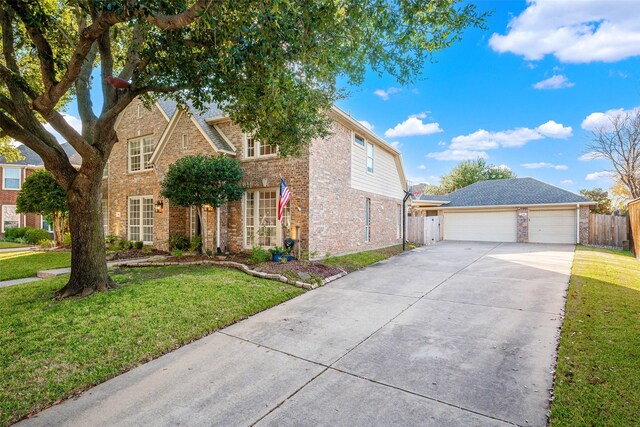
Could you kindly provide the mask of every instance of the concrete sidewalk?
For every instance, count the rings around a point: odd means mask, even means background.
[[[573,255],[574,246],[446,242],[425,247],[366,268],[209,336],[93,388],[77,398],[55,406],[22,423],[26,425],[296,425],[545,425],[557,340]]]

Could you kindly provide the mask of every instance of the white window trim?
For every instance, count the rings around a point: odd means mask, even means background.
[[[242,202],[242,222],[243,244],[243,249],[251,249],[253,246],[248,244],[248,238],[246,225],[246,193],[258,193],[262,191],[276,191],[276,208],[278,205],[280,200],[279,187],[266,187],[264,188],[259,188],[247,189],[243,195]],[[276,231],[275,240],[276,244],[273,246],[263,246],[263,248],[271,248],[275,246],[280,246],[283,238],[283,224],[277,220],[277,212],[276,214]],[[291,220],[290,215],[291,217],[291,202],[290,200],[285,209],[283,221],[286,226],[288,220],[290,225]],[[258,211],[259,213],[259,200],[256,200],[256,203],[254,207],[254,221],[259,221]],[[256,226],[254,222],[254,229]]]
[[[367,141],[366,144],[366,151],[365,156],[366,162],[365,166],[368,174],[374,174],[375,170],[375,145]],[[369,153],[368,149],[370,145],[371,149],[371,164],[372,162],[371,170],[369,170]]]
[[[3,167],[2,180],[2,188],[3,190],[12,191],[20,191],[23,181],[23,168],[17,167]],[[8,188],[5,186],[6,178],[6,170],[18,170],[19,174],[18,178],[19,182],[18,188]]]
[[[181,137],[181,148],[182,150],[187,149],[188,141],[188,135],[186,134],[182,134]]]
[[[144,195],[142,196],[132,196],[128,197],[127,202],[127,239],[131,241],[131,228],[130,221],[131,217],[130,206],[130,201],[135,199],[140,200],[140,224],[138,225],[140,238],[142,239],[144,235],[143,224],[143,199],[151,199],[152,205],[155,209],[155,205],[153,205],[153,200],[153,195]],[[155,234],[155,210],[152,211],[153,216],[152,235],[153,237]],[[143,244],[148,245],[153,245],[153,240],[149,241],[142,240]]]
[[[5,232],[4,223],[4,211],[3,207],[8,206],[12,206],[17,209],[16,205],[5,204],[5,205],[0,206],[0,228],[3,234]],[[18,226],[19,228],[22,224],[22,216],[19,214],[17,214],[18,218]]]
[[[140,101],[136,106],[137,110],[136,111],[137,118],[141,118],[142,116],[142,111],[143,105]]]
[[[365,148],[367,141],[367,139],[359,134],[355,133],[357,132],[352,132],[352,138],[354,145],[355,145],[360,148],[363,149]],[[362,145],[360,144],[356,141],[356,137],[360,137],[361,138],[363,142]]]
[[[133,174],[138,173],[142,173],[154,170],[150,162],[147,162],[149,166],[143,162],[144,157],[143,146],[144,146],[143,142],[145,138],[151,138],[152,134],[146,135],[138,136],[127,141],[127,164],[128,172]],[[131,165],[130,144],[136,141],[140,141],[140,155],[139,153],[141,168],[138,170],[131,170]],[[155,148],[156,143],[154,140],[154,145],[151,151],[151,155]]]
[[[103,174],[102,177],[103,179],[107,179],[109,175],[109,166],[110,162],[106,162],[105,167],[103,170]]]
[[[260,155],[259,153],[260,149],[259,149],[261,142],[260,140],[254,138],[255,144],[254,151],[255,155],[248,157],[248,140],[251,135],[243,134],[243,149],[244,159],[247,160],[264,159],[277,157],[279,149],[277,145],[275,153],[270,154],[266,155]]]

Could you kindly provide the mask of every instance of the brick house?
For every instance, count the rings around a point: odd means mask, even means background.
[[[167,249],[169,236],[176,234],[189,236],[202,235],[205,248],[235,252],[249,249],[253,246],[269,247],[282,244],[283,237],[294,237],[302,251],[316,257],[383,247],[401,242],[401,207],[406,181],[400,152],[338,108],[332,108],[332,134],[327,138],[315,140],[300,156],[283,158],[277,154],[277,147],[254,139],[247,135],[215,106],[209,106],[205,114],[178,109],[173,102],[161,100],[148,110],[139,102],[134,102],[121,114],[116,125],[118,140],[112,151],[106,172],[106,197],[103,201],[106,234],[143,242],[160,249]],[[230,203],[217,209],[205,209],[204,229],[200,229],[195,209],[172,206],[169,201],[160,197],[160,184],[170,165],[183,156],[199,154],[214,155],[221,153],[238,158],[245,172],[243,184],[247,189],[242,200]],[[284,178],[292,193],[282,226],[276,219],[280,175]]]
[[[7,162],[5,158],[0,155],[0,237],[4,235],[5,228],[16,227],[23,227],[27,226],[37,228],[43,228],[51,231],[50,227],[43,219],[41,215],[33,214],[18,214],[16,211],[16,203],[18,194],[26,177],[31,174],[34,170],[44,168],[44,164],[41,158],[33,151],[24,145],[17,146],[23,159],[15,162]],[[81,159],[70,145],[65,143],[62,147],[70,158],[73,165],[78,166]]]

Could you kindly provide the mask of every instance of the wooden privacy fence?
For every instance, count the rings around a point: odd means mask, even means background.
[[[593,245],[617,247],[622,248],[625,241],[629,241],[628,221],[628,217],[597,214],[590,214],[589,219],[589,243]]]
[[[632,251],[636,257],[640,259],[640,199],[636,199],[628,204],[629,217],[631,236],[631,242],[630,246]]]
[[[439,229],[440,225],[440,220],[438,216],[428,216],[426,217],[407,217],[407,228],[406,233],[407,241],[420,244],[433,244],[440,240],[440,233]]]

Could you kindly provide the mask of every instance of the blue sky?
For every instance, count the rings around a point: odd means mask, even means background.
[[[640,105],[640,17],[637,0],[587,0],[558,2],[543,0],[532,2],[514,1],[484,1],[476,3],[481,10],[494,10],[486,31],[473,29],[466,31],[461,42],[435,55],[437,63],[424,66],[422,80],[409,87],[399,87],[393,79],[371,73],[363,86],[351,88],[351,96],[337,104],[356,118],[372,125],[375,132],[399,147],[402,153],[408,178],[415,183],[426,182],[434,184],[461,160],[481,156],[494,165],[506,165],[521,177],[533,177],[575,192],[582,188],[609,187],[612,183],[606,172],[611,166],[604,159],[578,160],[585,152],[593,128],[619,109],[630,110]]]
[[[494,10],[485,30],[472,29],[465,32],[461,41],[434,56],[438,62],[424,66],[421,80],[408,87],[400,87],[393,78],[370,73],[362,86],[348,88],[351,96],[337,103],[341,108],[372,126],[374,131],[402,151],[407,177],[414,183],[426,182],[434,184],[461,160],[483,157],[491,164],[509,166],[519,177],[533,177],[575,192],[582,188],[610,187],[609,162],[602,159],[583,159],[594,126],[606,124],[608,115],[640,107],[640,27],[639,0],[506,0],[476,2],[480,10]],[[67,121],[80,128],[75,102],[68,106]],[[100,108],[101,93],[98,85],[93,85],[94,108]]]

